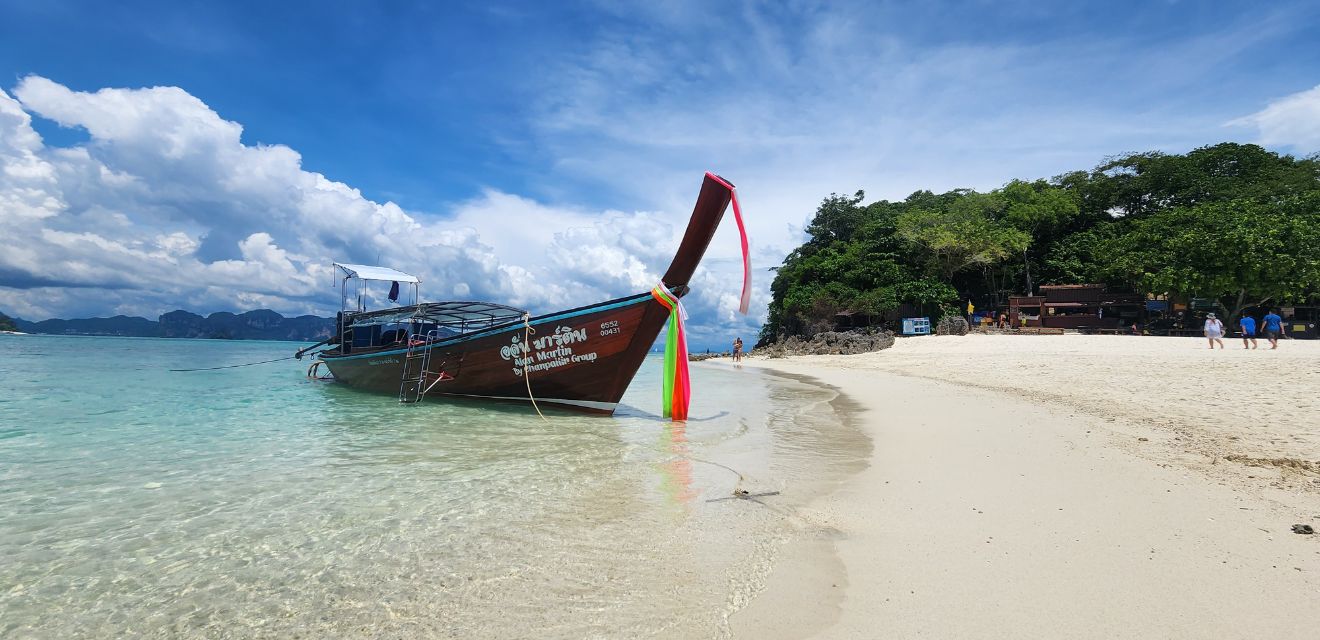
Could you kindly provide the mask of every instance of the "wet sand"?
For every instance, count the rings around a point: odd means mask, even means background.
[[[1320,342],[1284,341],[1279,351],[1242,351],[1240,340],[1211,353],[1199,339],[1071,336],[975,336],[903,339],[891,350],[856,356],[820,356],[748,361],[747,366],[812,377],[859,404],[858,425],[873,442],[869,467],[798,515],[818,534],[784,548],[764,591],[730,621],[738,638],[1000,637],[1169,638],[1294,636],[1320,627],[1320,535],[1292,534],[1294,522],[1320,527],[1320,373]]]

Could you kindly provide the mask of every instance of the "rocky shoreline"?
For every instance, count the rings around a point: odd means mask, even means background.
[[[860,329],[847,331],[827,331],[808,336],[789,336],[769,345],[759,346],[746,355],[772,358],[806,355],[851,355],[878,351],[892,347],[895,341],[895,333],[887,330]],[[973,328],[960,316],[947,316],[937,323],[933,332],[937,335],[967,335]],[[728,352],[711,353],[689,354],[689,361],[701,361],[714,358],[729,358],[732,354]]]
[[[704,353],[690,353],[687,359],[691,362],[697,362],[709,359],[720,358],[729,358],[732,356],[731,352],[708,352]]]
[[[863,331],[837,332],[831,331],[818,333],[809,337],[790,336],[775,343],[754,349],[751,355],[773,358],[801,355],[849,355],[879,351],[893,346],[895,339],[893,333],[888,331]]]
[[[821,332],[809,337],[790,336],[772,344],[755,348],[745,355],[769,358],[778,358],[802,355],[849,355],[879,351],[893,346],[895,339],[891,331],[877,331],[855,330],[840,332]],[[731,358],[731,352],[689,354],[689,361],[696,362],[716,358]]]

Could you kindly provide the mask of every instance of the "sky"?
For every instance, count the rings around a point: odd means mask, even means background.
[[[825,196],[866,190],[867,200],[900,199],[920,189],[993,189],[1015,178],[1036,179],[1095,166],[1111,155],[1156,150],[1177,153],[1225,141],[1248,142],[1297,156],[1320,150],[1320,3],[1154,2],[567,2],[85,2],[0,0],[0,312],[28,319],[271,309],[282,313],[330,315],[340,306],[331,261],[379,264],[421,276],[423,299],[486,299],[545,313],[651,289],[672,257],[706,170],[737,183],[751,241],[755,288],[750,316],[736,314],[742,269],[736,228],[726,219],[685,299],[695,348],[725,348],[735,335],[753,338],[765,316],[772,271],[802,239],[802,228]]]

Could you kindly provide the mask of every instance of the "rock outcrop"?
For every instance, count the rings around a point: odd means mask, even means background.
[[[935,331],[936,335],[953,335],[964,336],[968,334],[970,328],[968,322],[960,316],[952,315],[946,315],[937,323]]]
[[[774,358],[797,355],[850,355],[878,351],[893,346],[895,340],[892,332],[847,331],[843,332],[828,331],[815,334],[808,338],[790,336],[772,344],[754,349],[750,355]]]
[[[702,361],[707,359],[720,358],[728,358],[733,355],[729,352],[708,352],[704,353],[689,353],[688,360],[693,362]]]

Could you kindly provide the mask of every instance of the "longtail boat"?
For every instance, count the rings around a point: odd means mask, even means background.
[[[315,375],[322,363],[337,382],[367,390],[398,395],[400,402],[419,402],[426,398],[440,397],[524,401],[602,414],[611,414],[667,322],[664,415],[679,420],[686,418],[688,392],[681,298],[689,292],[688,284],[731,201],[743,243],[744,285],[740,311],[746,313],[751,289],[746,235],[733,184],[714,174],[707,172],[683,238],[661,282],[652,291],[537,316],[507,305],[471,301],[417,302],[418,278],[388,268],[339,264],[341,299],[346,305],[352,297],[350,287],[365,281],[393,281],[392,297],[397,296],[399,283],[411,285],[414,304],[366,312],[359,294],[353,308],[338,313],[334,335],[326,341],[298,352],[298,356],[324,344],[308,374]]]

